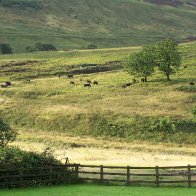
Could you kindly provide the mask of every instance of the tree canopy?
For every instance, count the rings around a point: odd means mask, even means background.
[[[148,77],[154,72],[154,67],[156,62],[155,59],[155,46],[151,45],[149,46],[145,46],[141,51],[131,54],[128,60],[128,62],[126,68],[129,73],[135,75],[135,76],[144,77],[146,82]]]
[[[164,72],[167,77],[167,80],[170,80],[170,74],[175,73],[176,71],[179,67],[181,63],[181,56],[178,50],[178,46],[176,42],[174,40],[170,39],[168,39],[161,41],[157,46],[157,59],[160,71]]]
[[[0,45],[0,53],[3,54],[12,54],[13,53],[12,50],[11,46],[8,44],[3,43],[1,44]]]
[[[0,147],[5,147],[8,143],[13,141],[15,140],[17,135],[16,131],[15,131],[7,124],[1,119],[0,120]]]
[[[126,66],[126,70],[132,75],[145,78],[145,81],[147,81],[147,77],[151,76],[155,69],[157,66],[160,71],[164,72],[167,77],[167,80],[170,80],[170,76],[171,74],[176,72],[181,63],[181,56],[179,51],[178,50],[178,46],[176,42],[174,40],[170,39],[166,39],[156,44],[143,47],[141,51],[131,54],[128,59]]]

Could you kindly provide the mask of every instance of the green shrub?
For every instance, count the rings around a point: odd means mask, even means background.
[[[55,168],[50,171],[51,179],[50,184],[63,183],[74,183],[78,182],[78,177],[76,176],[73,168],[66,168],[61,166],[65,166],[51,154],[53,153],[48,149],[41,153],[29,152],[24,151],[14,147],[10,148],[7,147],[5,148],[0,147],[0,170],[7,170],[6,175],[12,175],[9,177],[13,176],[13,171],[16,170],[21,169],[26,172],[24,173],[27,175],[25,179],[29,181],[24,182],[25,186],[39,186],[46,183],[44,177],[40,176],[39,177],[39,172],[43,172],[47,174],[45,170],[51,166],[59,166],[57,167],[53,167]],[[14,183],[14,182],[15,181],[10,181],[9,186],[19,186]],[[4,181],[6,186],[7,181]],[[34,174],[33,176],[31,175]],[[54,177],[54,182],[53,180]],[[1,183],[0,186],[2,185]]]
[[[164,118],[150,119],[149,118],[149,123],[147,123],[146,130],[155,132],[159,132],[174,133],[176,131],[176,127],[174,121],[173,121],[169,118],[162,117]]]
[[[5,147],[8,143],[13,141],[15,140],[17,135],[16,131],[15,131],[7,124],[1,119],[0,120],[0,147]]]
[[[62,163],[54,158],[56,157],[54,157],[49,149],[46,149],[43,153],[29,152],[24,151],[19,149],[20,148],[12,147],[13,148],[6,147],[4,148],[0,147],[0,168],[9,169],[10,167],[13,168],[29,168],[45,166],[54,164],[57,165]]]
[[[5,7],[12,7],[27,8],[31,8],[37,10],[42,8],[42,4],[41,1],[29,0],[0,0],[0,4]]]
[[[13,53],[12,50],[11,46],[9,44],[1,43],[0,44],[0,53],[3,54],[12,54]]]
[[[178,87],[175,89],[179,91],[190,92],[196,92],[196,86],[180,86],[182,87]]]
[[[93,44],[89,44],[88,47],[88,49],[97,49],[98,48],[97,45]]]
[[[194,107],[191,111],[191,112],[193,116],[194,120],[196,120],[196,107]]]

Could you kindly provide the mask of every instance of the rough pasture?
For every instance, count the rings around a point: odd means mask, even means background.
[[[187,92],[175,90],[179,87],[184,86],[189,86],[190,81],[195,81],[195,42],[186,44],[180,46],[183,56],[183,64],[178,73],[172,77],[172,82],[166,82],[163,76],[158,71],[151,77],[147,83],[140,82],[141,78],[135,78],[129,75],[119,67],[118,70],[112,70],[105,72],[97,72],[90,74],[77,74],[71,79],[76,85],[70,85],[70,79],[66,77],[67,68],[72,69],[78,68],[83,69],[80,65],[87,64],[107,64],[107,62],[122,61],[126,58],[129,53],[134,50],[133,48],[113,49],[105,50],[44,53],[27,54],[2,56],[2,62],[16,61],[37,60],[41,64],[25,65],[25,69],[21,73],[10,70],[7,73],[4,67],[2,69],[5,75],[1,77],[1,82],[8,81],[9,77],[14,84],[8,88],[1,88],[0,113],[11,124],[19,130],[28,130],[52,132],[76,135],[82,135],[98,137],[104,137],[112,139],[123,138],[130,141],[137,140],[142,140],[158,142],[184,143],[194,145],[196,138],[194,131],[195,124],[191,111],[195,104],[195,96],[194,92]],[[176,131],[172,132],[160,130],[153,132],[145,127],[146,124],[155,125],[153,123],[161,121],[162,116],[169,118],[169,123],[175,123],[176,127]],[[98,81],[100,85],[91,85],[91,88],[83,88],[87,80],[92,81]],[[65,73],[60,73],[61,77],[56,77],[63,69]],[[30,82],[23,82],[30,78]],[[121,88],[123,84],[128,88]],[[186,70],[183,66],[187,66]]]

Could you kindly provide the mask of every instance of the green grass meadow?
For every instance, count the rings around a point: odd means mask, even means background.
[[[183,62],[177,73],[172,76],[172,82],[167,82],[163,74],[157,71],[149,78],[149,82],[145,84],[140,83],[140,77],[137,84],[123,90],[122,85],[131,81],[134,77],[128,74],[123,68],[123,63],[131,52],[141,49],[139,48],[105,49],[101,50],[84,50],[33,53],[27,54],[1,55],[1,82],[10,80],[14,85],[6,89],[0,88],[1,97],[0,114],[9,124],[19,131],[23,131],[34,132],[39,131],[79,136],[83,135],[96,137],[117,138],[123,138],[132,141],[136,140],[154,142],[168,142],[194,145],[196,141],[195,130],[195,124],[191,111],[195,106],[196,97],[193,86],[193,91],[189,91],[189,81],[196,81],[196,69],[195,42],[180,45],[180,50],[183,57]],[[176,124],[176,132],[161,131],[155,132],[148,130],[148,126],[153,120],[166,117]],[[84,88],[84,83],[89,79],[93,81],[98,81],[99,85],[92,85],[92,88]],[[14,65],[14,63],[27,61],[28,60],[37,60],[37,63],[31,63],[21,66]],[[73,79],[68,79],[65,74],[73,71],[77,71]],[[108,66],[109,63],[109,71],[96,71],[103,66]],[[110,64],[117,61],[121,61],[120,66],[113,70],[115,65]],[[60,79],[58,76],[59,73],[63,75]],[[30,84],[25,80],[31,79]],[[70,81],[76,82],[71,86]],[[22,140],[24,134],[20,136]],[[187,68],[183,68],[186,64]],[[87,73],[90,69],[91,73]],[[188,92],[184,91],[184,87]],[[183,90],[176,90],[179,88]]]
[[[186,188],[162,188],[140,187],[132,187],[112,186],[82,185],[68,185],[64,186],[43,188],[20,189],[6,190],[1,190],[0,193],[1,196],[46,196],[44,195],[51,196],[98,196],[102,195],[107,196],[178,196],[194,196],[196,193],[196,189],[194,188],[190,189]]]

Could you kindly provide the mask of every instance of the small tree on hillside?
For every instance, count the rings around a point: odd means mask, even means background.
[[[88,49],[97,49],[98,48],[96,44],[89,44],[88,47]]]
[[[47,44],[37,43],[35,45],[35,51],[55,51],[56,49],[56,47],[51,44]]]
[[[13,53],[12,50],[11,46],[8,44],[3,44],[5,43],[1,44],[0,45],[0,53],[5,54],[12,54]]]
[[[159,66],[159,70],[160,70],[165,73],[166,77],[167,75],[167,80],[170,80],[170,76],[171,74],[176,72],[177,68],[180,66],[181,62],[181,56],[178,50],[178,46],[176,42],[171,39],[167,39],[162,41],[157,45],[157,61]]]
[[[16,131],[12,130],[10,126],[4,122],[2,121],[4,120],[0,119],[0,147],[5,147],[8,143],[13,141],[15,140],[17,135]]]
[[[146,82],[147,82],[147,77],[149,77],[154,72],[155,60],[155,46],[151,45],[150,46],[146,46],[140,51],[136,53],[131,54],[129,58],[127,63],[126,68],[128,72],[129,73],[135,75],[135,76],[144,77]]]

